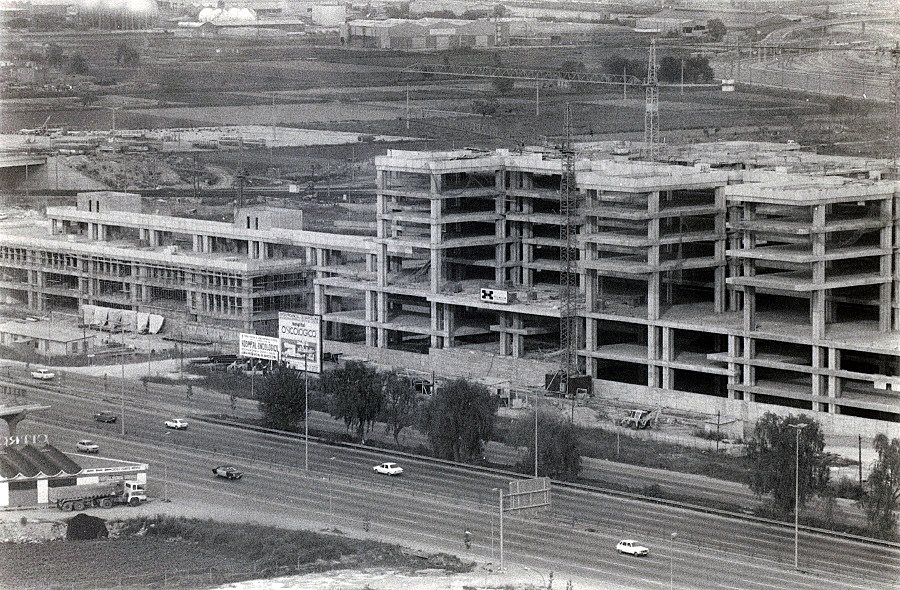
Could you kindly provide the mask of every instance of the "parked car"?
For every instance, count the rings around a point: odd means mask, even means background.
[[[30,372],[32,378],[40,380],[51,380],[55,378],[55,373],[50,371],[47,369],[39,369]]]
[[[623,553],[635,556],[647,556],[649,553],[649,549],[641,545],[637,541],[631,540],[621,540],[616,547],[617,551],[621,554]]]
[[[165,421],[165,427],[178,430],[183,430],[188,428],[188,423],[184,419],[172,419]]]
[[[95,421],[107,423],[115,423],[117,420],[117,416],[113,413],[103,411],[105,412],[100,412],[94,415]]]
[[[396,475],[400,475],[403,473],[403,469],[395,463],[391,462],[386,462],[381,464],[374,467],[374,472],[378,473],[392,476]]]
[[[227,479],[241,479],[243,475],[239,470],[232,466],[219,466],[212,469],[215,476]]]
[[[99,446],[91,440],[84,439],[77,442],[76,445],[76,451],[84,453],[99,453]]]

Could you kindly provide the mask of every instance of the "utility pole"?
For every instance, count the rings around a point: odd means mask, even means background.
[[[122,353],[120,391],[120,403],[121,405],[120,410],[121,436],[125,437],[125,399],[124,395],[125,385],[124,356],[125,352],[123,347]]]
[[[405,125],[407,132],[410,128],[410,104],[409,89],[409,85],[407,82],[406,89],[406,105],[405,103],[406,117]]]
[[[540,117],[540,91],[541,81],[536,79],[535,86],[536,91],[535,98],[535,115]]]
[[[304,385],[305,405],[304,434],[305,449],[304,450],[304,467],[305,471],[309,472],[308,454],[309,444],[309,434],[308,423],[309,417],[308,398],[308,352],[304,356]]]
[[[500,558],[500,571],[504,571],[504,536],[503,513],[503,489],[498,487],[499,495],[499,540],[500,548],[499,546]]]
[[[858,460],[859,492],[861,498],[862,496],[863,485],[862,476],[862,455],[861,451],[862,443],[862,439],[861,435],[858,435]]]
[[[807,426],[806,422],[797,424],[790,424],[789,426],[795,429],[796,436],[795,445],[795,516],[794,522],[795,526],[795,540],[794,563],[795,569],[798,569],[799,555],[799,440],[801,430]]]
[[[681,59],[680,80],[680,94],[683,95],[684,93],[684,71],[685,63],[684,58]]]
[[[535,392],[534,411],[534,477],[537,478],[538,476],[538,398]]]

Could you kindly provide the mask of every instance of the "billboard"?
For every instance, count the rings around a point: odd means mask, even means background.
[[[306,370],[313,373],[322,373],[322,349],[321,316],[316,315],[279,312],[279,328],[280,352],[281,360],[290,367],[297,370]]]
[[[244,357],[255,358],[275,361],[279,361],[279,339],[275,338],[245,333],[240,333],[239,348],[239,356]]]

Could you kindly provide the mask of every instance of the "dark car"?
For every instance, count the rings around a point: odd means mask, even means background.
[[[94,415],[95,421],[107,423],[114,423],[117,421],[117,417],[115,414],[108,412],[101,412]]]
[[[214,475],[227,479],[241,479],[243,475],[239,470],[232,466],[219,466],[212,469]]]

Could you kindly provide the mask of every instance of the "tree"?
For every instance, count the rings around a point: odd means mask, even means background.
[[[721,20],[715,18],[709,20],[707,27],[707,33],[710,40],[714,42],[721,41],[727,33],[727,28]]]
[[[562,73],[573,73],[582,72],[586,71],[586,67],[584,63],[579,61],[573,60],[565,60],[562,64],[558,70]]]
[[[72,73],[84,75],[83,74],[88,74],[89,68],[87,61],[83,55],[79,53],[73,55],[70,59],[70,69]]]
[[[61,47],[55,44],[51,44],[47,49],[46,57],[47,65],[57,67],[63,65],[64,61],[64,53]]]
[[[126,65],[124,66],[138,65],[140,60],[140,55],[135,49],[123,41],[119,43],[116,49],[115,58],[117,65]]]
[[[615,54],[603,61],[603,67],[604,73],[617,75],[621,75],[623,72],[635,76],[643,77],[646,73],[647,69],[647,65],[646,61],[640,60],[630,60],[618,54]]]
[[[304,420],[306,411],[305,404],[305,381],[299,372],[286,368],[281,368],[269,374],[257,388],[259,399],[258,404],[264,426],[281,430],[294,430],[298,424]]]
[[[894,536],[897,523],[896,511],[900,508],[900,439],[896,438],[889,440],[885,434],[880,434],[875,437],[873,445],[878,456],[866,483],[864,496],[862,502],[869,524],[875,533],[885,538],[890,538]]]
[[[386,423],[385,432],[392,435],[395,441],[399,445],[400,433],[406,428],[415,424],[419,408],[418,392],[410,380],[394,372],[389,372],[383,376],[384,401],[380,418]]]
[[[572,423],[554,412],[540,411],[538,415],[539,434],[538,439],[538,475],[563,480],[575,480],[581,472],[581,460],[579,431]],[[521,472],[533,473],[534,459],[534,423],[533,418],[518,421],[514,427],[511,439],[518,446],[526,446],[529,450],[518,466]]]
[[[364,444],[366,433],[370,430],[381,411],[385,395],[383,390],[381,377],[375,368],[358,361],[348,361],[344,366],[327,372],[323,377],[323,388],[329,395],[331,417],[343,419],[348,430],[354,430],[359,440]]]
[[[467,461],[475,457],[481,458],[484,442],[490,439],[493,433],[498,403],[483,385],[457,378],[435,393],[423,412],[422,428],[428,437],[435,455],[441,458],[456,461]]]
[[[824,489],[828,482],[829,471],[827,457],[823,454],[824,436],[818,422],[804,415],[783,417],[767,412],[757,421],[747,446],[748,458],[751,465],[750,487],[757,495],[772,494],[772,507],[777,514],[785,515],[793,513],[795,494],[795,450],[796,434],[793,424],[806,424],[799,436],[799,504],[804,507],[808,498]]]

